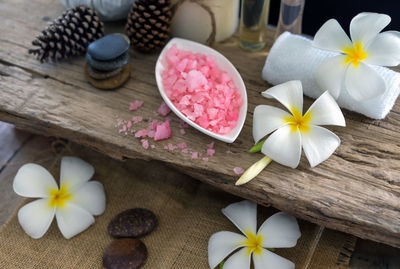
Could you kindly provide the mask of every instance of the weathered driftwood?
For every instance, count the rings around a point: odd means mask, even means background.
[[[127,108],[130,100],[140,99],[145,101],[145,105],[136,113],[148,118],[153,116],[161,101],[154,77],[154,65],[158,55],[146,55],[131,51],[132,78],[124,87],[116,91],[100,91],[90,86],[85,79],[83,71],[84,58],[80,58],[61,63],[40,65],[27,51],[33,38],[45,25],[45,19],[56,17],[64,9],[60,4],[49,0],[7,0],[0,3],[0,120],[15,123],[18,127],[42,134],[62,137],[90,147],[116,158],[155,159],[166,163],[203,181],[239,196],[253,200],[264,205],[269,204],[298,217],[337,230],[400,247],[400,101],[384,121],[375,121],[351,112],[344,111],[347,122],[347,128],[331,128],[342,140],[342,144],[331,158],[312,170],[304,157],[298,169],[292,169],[273,163],[255,180],[241,187],[233,186],[237,178],[232,169],[237,166],[246,168],[262,156],[246,153],[253,143],[251,135],[252,111],[257,104],[278,104],[274,101],[261,98],[259,93],[270,86],[260,78],[266,52],[247,53],[238,48],[236,39],[217,45],[217,49],[231,60],[242,75],[248,90],[249,112],[243,131],[235,143],[231,145],[216,141],[216,155],[207,162],[191,159],[190,155],[164,150],[163,146],[169,142],[176,143],[185,141],[195,150],[201,151],[212,139],[192,129],[188,129],[184,136],[175,130],[171,140],[158,143],[156,149],[144,150],[137,138],[119,134],[114,126],[117,118],[129,119],[133,115]],[[176,116],[171,116],[173,126],[177,131],[178,121]],[[114,26],[107,25],[105,30],[114,31]],[[225,154],[228,149],[234,154]],[[272,33],[268,44],[272,44]],[[311,100],[306,100],[306,105],[310,104]]]

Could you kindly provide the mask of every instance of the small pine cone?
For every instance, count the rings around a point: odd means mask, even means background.
[[[159,50],[165,45],[169,38],[171,15],[170,0],[136,0],[133,5],[127,19],[126,30],[127,34],[131,41],[132,46],[136,49],[143,52],[153,52]]]
[[[34,41],[32,41],[32,45],[39,48],[29,49],[29,53],[37,56],[37,59],[41,62],[47,61],[51,59],[55,61],[68,58],[72,56],[84,54],[88,45],[104,35],[104,26],[95,11],[85,6],[77,6],[77,7],[67,10],[60,16],[56,19],[38,35]]]

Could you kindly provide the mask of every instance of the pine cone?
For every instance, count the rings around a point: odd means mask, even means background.
[[[169,38],[170,24],[171,19],[170,0],[136,0],[133,5],[127,19],[126,30],[127,34],[131,41],[132,46],[138,50],[144,52],[153,52],[161,48],[165,45]]]
[[[75,55],[81,55],[85,53],[87,47],[90,43],[104,35],[104,27],[97,14],[94,10],[85,6],[77,6],[77,7],[67,10],[59,17],[38,35],[34,41],[31,44],[39,48],[29,49],[29,53],[32,54],[37,55],[37,59],[41,62],[50,60],[48,59],[57,60],[65,59]]]

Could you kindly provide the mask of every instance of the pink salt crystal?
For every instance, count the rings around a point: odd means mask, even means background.
[[[226,134],[232,131],[236,126],[239,118],[239,114],[243,101],[239,91],[233,82],[231,77],[224,71],[219,69],[217,65],[215,56],[179,50],[175,45],[167,51],[167,67],[162,73],[163,84],[165,92],[175,107],[189,119],[204,128],[215,133],[222,134]]]
[[[185,134],[185,130],[184,129],[180,129],[180,134],[184,135]]]
[[[207,149],[207,155],[212,156],[215,154],[215,150],[213,149],[209,149],[211,148]]]
[[[227,149],[226,154],[233,154],[233,152],[229,150],[228,151]]]
[[[171,111],[171,110],[165,102],[163,101],[160,106],[158,110],[157,109],[157,113],[163,116],[167,116]]]
[[[234,167],[233,170],[235,173],[235,174],[240,175],[244,173],[244,169],[240,167]]]
[[[192,152],[191,158],[194,159],[198,159],[198,156],[199,158],[198,152]]]
[[[142,138],[147,136],[148,131],[145,129],[141,129],[143,130],[138,130],[140,131],[136,132],[135,137],[142,137]]]
[[[213,149],[214,147],[214,142],[209,143],[211,144],[207,144],[207,148],[209,149]]]
[[[153,143],[151,146],[152,149],[156,148],[156,147]]]
[[[143,105],[144,101],[138,100],[136,100],[132,102],[131,101],[129,109],[130,111],[134,111],[138,109]]]
[[[182,142],[182,143],[177,144],[177,147],[181,149],[183,149],[187,148],[187,146],[186,142]]]
[[[126,127],[127,125],[127,127],[129,130],[132,126],[132,121],[128,121]]]
[[[187,148],[185,148],[180,151],[183,153],[189,153],[189,149]]]
[[[141,143],[143,148],[148,149],[149,145],[149,143],[147,139],[141,139]]]
[[[168,143],[168,150],[171,150],[172,151],[176,149],[178,147],[172,144],[173,143]]]
[[[144,119],[140,116],[135,116],[133,117],[132,118],[132,122],[135,124],[140,122]]]
[[[171,132],[170,125],[168,120],[167,119],[164,123],[158,124],[156,126],[156,130],[154,136],[154,140],[157,141],[170,138],[171,136]]]
[[[186,122],[181,119],[180,120],[179,124],[180,128],[184,128],[182,129],[186,128],[189,128],[189,126]]]
[[[208,162],[209,158],[207,157],[202,158],[203,161]]]
[[[147,136],[151,138],[154,138],[155,132],[154,130],[150,130],[149,132],[148,130]]]

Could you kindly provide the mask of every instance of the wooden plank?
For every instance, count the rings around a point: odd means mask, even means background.
[[[154,113],[161,101],[154,77],[154,66],[157,56],[131,52],[132,79],[121,89],[112,92],[100,91],[89,86],[83,75],[84,60],[80,58],[61,63],[40,65],[33,57],[26,53],[35,32],[39,31],[46,25],[42,19],[44,15],[54,18],[62,11],[62,6],[49,0],[9,1],[0,2],[0,81],[0,119],[16,123],[19,127],[38,133],[63,137],[105,153],[115,158],[134,158],[159,160],[214,186],[265,205],[270,204],[293,215],[330,228],[347,232],[363,238],[367,238],[400,247],[400,101],[384,121],[375,121],[345,110],[347,128],[331,128],[342,138],[342,144],[331,158],[312,170],[304,157],[296,170],[273,163],[255,180],[241,187],[233,186],[237,178],[233,171],[234,166],[248,167],[261,156],[246,153],[252,144],[251,132],[252,112],[257,104],[278,104],[274,101],[261,98],[259,92],[271,86],[261,79],[260,75],[267,52],[248,53],[239,49],[235,38],[216,46],[219,51],[232,61],[242,75],[248,90],[249,112],[243,131],[235,143],[231,145],[216,141],[216,155],[207,162],[192,160],[189,156],[176,151],[167,151],[162,148],[168,143],[176,144],[185,140],[193,150],[204,151],[205,145],[212,139],[190,128],[184,136],[178,132],[178,119],[171,115],[171,123],[174,130],[172,139],[157,144],[157,148],[144,151],[138,139],[118,134],[114,126],[118,118],[128,119],[140,113],[144,118],[155,118]],[[145,105],[135,115],[127,110],[129,102],[136,99],[145,100]],[[115,24],[106,26],[110,32],[116,29]],[[271,46],[273,33],[269,32]],[[305,103],[309,105],[312,101],[307,99]],[[229,150],[234,154],[225,154]]]

